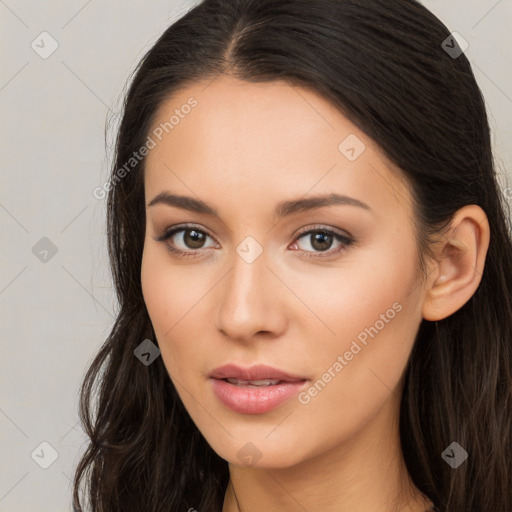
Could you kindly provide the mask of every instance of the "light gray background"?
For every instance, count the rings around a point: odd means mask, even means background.
[[[2,238],[2,263],[0,271],[0,306],[2,326],[0,420],[2,460],[0,484],[0,512],[54,512],[71,510],[71,476],[87,441],[77,422],[77,395],[85,370],[109,332],[114,318],[115,304],[106,257],[104,213],[105,201],[94,199],[92,190],[106,181],[112,154],[112,144],[125,82],[140,58],[167,26],[194,5],[194,1],[90,0],[70,1],[0,0],[2,64],[0,71],[1,155],[0,217]],[[511,2],[507,0],[429,0],[424,2],[451,30],[459,32],[470,44],[466,52],[487,102],[502,186],[512,200],[512,151],[510,144],[512,123]],[[31,48],[32,40],[42,46],[39,36],[45,30],[59,43],[56,51],[45,60]],[[48,237],[57,248],[57,253],[43,262],[31,250],[42,237]],[[46,470],[38,464],[51,462],[51,449],[40,443],[48,442],[59,455]],[[107,118],[115,114],[112,123],[105,148],[104,128]]]

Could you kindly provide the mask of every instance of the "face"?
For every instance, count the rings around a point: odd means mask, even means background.
[[[346,446],[387,407],[397,412],[403,374],[420,322],[424,291],[420,285],[410,192],[405,182],[372,142],[331,104],[316,93],[281,82],[252,84],[221,76],[211,83],[195,83],[162,104],[152,129],[153,146],[147,156],[145,172],[146,232],[141,273],[144,298],[167,370],[189,414],[212,448],[232,464],[251,463],[261,467],[288,467],[341,446]],[[229,363],[248,370],[264,364],[287,375],[272,372],[238,373],[232,369],[212,375],[215,370]],[[316,197],[326,198],[338,196],[338,200],[324,205]],[[178,201],[173,195],[191,199]],[[229,375],[239,381],[227,382]]]

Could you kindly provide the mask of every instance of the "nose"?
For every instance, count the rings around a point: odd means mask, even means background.
[[[222,281],[219,287],[219,304],[217,310],[217,328],[222,334],[231,339],[246,342],[254,339],[256,335],[268,338],[274,338],[283,333],[286,327],[286,309],[284,301],[288,290],[271,267],[264,251],[257,259],[249,263],[236,253],[233,259],[233,266]]]

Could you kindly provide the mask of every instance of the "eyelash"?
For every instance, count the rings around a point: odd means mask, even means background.
[[[336,250],[318,251],[314,252],[314,255],[309,251],[297,249],[297,251],[303,253],[306,257],[315,258],[326,258],[343,252],[356,241],[354,238],[339,233],[330,229],[325,228],[322,226],[316,226],[300,232],[295,236],[294,243],[301,238],[314,233],[321,233],[331,235],[342,244]],[[155,241],[165,243],[169,251],[178,257],[183,258],[191,258],[200,257],[200,250],[186,251],[181,250],[167,243],[176,233],[193,230],[206,235],[214,239],[209,233],[193,225],[181,225],[167,229],[160,235],[153,238]]]

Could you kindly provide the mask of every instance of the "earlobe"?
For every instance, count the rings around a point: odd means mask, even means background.
[[[468,205],[457,211],[450,225],[450,229],[440,243],[436,259],[436,263],[429,277],[422,310],[423,318],[430,321],[436,321],[448,317],[463,306],[473,295],[480,283],[484,269],[486,256],[490,239],[490,230],[488,220],[484,211],[478,205]]]

